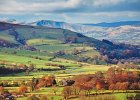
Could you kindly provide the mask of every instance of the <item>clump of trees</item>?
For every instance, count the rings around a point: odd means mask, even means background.
[[[50,66],[59,67],[61,69],[65,69],[66,67],[66,66],[58,64],[52,63],[45,63],[45,66]]]
[[[4,91],[4,87],[2,86],[0,86],[0,93],[1,95]]]
[[[14,73],[12,74],[17,73],[26,72],[26,74],[30,74],[29,73],[29,72],[33,71],[35,67],[35,65],[31,63],[27,65],[28,64],[24,64],[20,63],[21,64],[14,63],[10,63],[5,61],[1,61],[3,62],[0,62],[0,75],[10,74]],[[7,66],[9,67],[6,67]],[[28,72],[28,73],[27,73],[27,72]]]
[[[64,43],[76,43],[77,42],[77,38],[75,37],[67,37],[64,41]]]
[[[113,68],[109,68],[107,72],[107,77],[108,81],[109,89],[116,90],[129,90],[127,89],[131,90],[132,88],[132,90],[136,89],[135,87],[136,85],[137,89],[140,89],[140,79],[139,72],[135,71],[130,71],[117,67],[111,67]]]
[[[120,67],[126,69],[140,69],[140,66],[136,64],[135,64],[132,62],[123,62],[119,61],[117,64],[119,68]]]
[[[110,47],[104,46],[103,46],[99,48],[98,49],[103,56],[107,55],[108,59],[108,61],[106,62],[115,64],[118,63],[119,61],[126,62],[126,61],[129,62],[140,63],[140,55],[139,48],[137,46],[124,44],[115,44],[107,40],[104,40],[102,41],[110,45]]]
[[[0,86],[0,100],[15,100],[14,96],[7,90],[5,90],[3,86]]]
[[[48,87],[52,86],[56,84],[55,76],[51,75],[46,75],[44,76],[40,79],[38,85],[37,83],[37,88],[44,87]]]
[[[48,87],[56,85],[56,83],[55,76],[51,75],[44,75],[42,78],[38,79],[39,78],[34,78],[33,76],[32,81],[31,80],[28,84],[29,87],[30,85],[31,91],[33,91],[42,87]]]
[[[12,68],[6,68],[6,67],[2,65],[2,67],[0,64],[0,75],[10,74],[15,73],[20,73],[25,71],[24,69],[14,68],[16,67]]]
[[[37,96],[33,95],[30,96],[26,99],[29,100],[39,100],[39,98]]]
[[[123,68],[117,67],[111,67],[104,73],[100,71],[99,71],[94,74],[78,75],[72,78],[72,80],[75,82],[70,86],[65,86],[62,92],[65,99],[68,99],[70,96],[75,95],[80,95],[84,93],[85,97],[86,96],[90,95],[91,91],[95,91],[96,95],[97,94],[101,91],[106,90],[112,90],[113,93],[115,89],[116,90],[122,90],[126,92],[128,90],[139,90],[140,88],[140,73],[136,71],[130,71]]]
[[[46,95],[37,96],[35,95],[31,95],[26,99],[29,100],[49,100]]]

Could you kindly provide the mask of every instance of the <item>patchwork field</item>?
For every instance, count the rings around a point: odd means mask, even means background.
[[[15,97],[18,100],[82,100],[127,100],[132,100],[139,97],[140,90],[140,86],[139,53],[138,55],[139,50],[134,46],[125,45],[123,46],[120,44],[114,44],[108,40],[100,41],[93,38],[90,38],[78,33],[67,30],[44,27],[31,26],[25,25],[15,25],[7,23],[0,23],[0,87],[0,100],[4,97],[10,100],[14,100]]]

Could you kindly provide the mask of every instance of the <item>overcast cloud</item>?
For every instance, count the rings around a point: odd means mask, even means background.
[[[52,20],[69,22],[76,23],[87,23],[106,22],[120,21],[131,20],[140,20],[140,0],[0,0],[0,19],[16,19],[20,21],[26,21],[28,22],[37,20],[46,19]]]

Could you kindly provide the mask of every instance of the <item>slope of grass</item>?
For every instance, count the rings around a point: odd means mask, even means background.
[[[45,67],[44,63],[47,61],[37,59],[31,58],[24,56],[19,56],[11,54],[6,54],[0,53],[0,60],[2,61],[6,61],[12,63],[17,63],[28,64],[28,62],[31,62],[35,64],[37,66],[35,67],[40,67],[40,68]],[[49,60],[49,57],[48,58]]]
[[[70,50],[76,47],[72,46],[68,45],[70,44],[52,44],[50,45],[39,45],[33,46],[36,48],[41,50],[50,52],[54,52],[62,50]]]
[[[8,30],[4,31],[0,31],[0,39],[7,41],[11,43],[17,43],[17,42],[14,37],[15,36],[9,35],[9,34]]]
[[[0,48],[0,52],[5,53],[14,54],[12,53],[16,52],[16,55],[23,56],[28,56],[26,57],[32,56],[36,56],[45,58],[43,57],[50,55],[49,53],[36,51],[24,50],[22,50],[14,48]]]
[[[40,45],[43,44],[41,45],[48,44],[52,44],[61,43],[61,41],[49,39],[29,39],[31,40],[27,40],[27,44],[30,45]]]

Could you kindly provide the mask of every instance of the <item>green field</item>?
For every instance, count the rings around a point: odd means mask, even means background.
[[[114,93],[112,94],[105,94],[95,95],[95,91],[92,91],[91,95],[90,96],[86,96],[82,95],[84,96],[81,95],[80,97],[74,96],[69,100],[84,100],[82,99],[87,100],[103,100],[101,99],[105,100],[103,99],[107,100],[105,99],[110,100],[110,99],[113,100],[127,100],[126,96],[127,97],[136,97],[134,96],[138,95],[137,98],[137,100],[139,100],[139,98],[138,98],[140,95],[139,93],[124,93],[124,91],[121,91],[117,92],[119,91],[114,91]],[[47,87],[49,88],[41,88],[38,90],[34,92],[30,93],[26,93],[26,95],[34,95],[32,94],[37,95],[46,95],[49,100],[51,100],[52,96],[53,98],[53,100],[63,100],[63,96],[61,94],[62,89],[63,91],[63,87],[56,87],[57,91],[56,90],[56,95],[54,94],[52,88],[50,87],[51,88]],[[28,98],[26,97],[19,97],[21,98],[17,98],[17,100],[25,100]],[[14,87],[7,87],[6,89],[10,90],[8,89],[12,90],[11,91],[16,89],[16,87],[12,88]],[[106,90],[105,89],[104,93],[108,93],[112,91]],[[128,92],[134,92],[133,90],[129,90]]]
[[[37,78],[41,78],[43,76],[47,74],[50,75],[55,75],[56,81],[58,82],[64,79],[70,78],[77,75],[82,74],[93,74],[98,71],[106,72],[111,66],[116,66],[114,65],[108,65],[110,66],[104,65],[97,65],[86,63],[81,62],[77,62],[75,59],[82,57],[90,57],[98,55],[99,56],[100,54],[95,50],[90,47],[86,46],[84,46],[81,44],[63,44],[59,43],[59,41],[46,40],[40,39],[42,40],[36,39],[32,39],[34,40],[29,40],[28,43],[30,45],[34,45],[34,46],[41,51],[38,51],[22,50],[14,48],[0,48],[0,63],[4,62],[8,65],[5,67],[11,67],[11,66],[7,64],[24,64],[28,65],[31,63],[35,65],[35,68],[43,68],[54,69],[51,71],[41,71],[35,70],[26,75],[25,72],[12,74],[7,75],[3,76],[0,77],[0,81],[7,81],[12,82],[16,81],[21,82],[27,80],[25,81],[30,81],[33,77]],[[53,100],[62,100],[63,98],[63,96],[61,94],[63,87],[56,87],[57,89],[57,95],[54,95],[54,94],[51,87],[50,88],[46,87],[48,88],[40,88],[40,89],[33,92],[29,92],[25,94],[28,96],[34,94],[36,95],[43,94],[47,95],[48,98],[51,99],[53,98]],[[116,98],[116,100],[126,100],[123,98],[126,98],[126,94],[124,93],[115,93],[117,94],[105,95],[103,96],[108,97],[107,98],[112,96]],[[60,51],[61,50],[66,51],[68,54],[64,56],[53,58],[53,56],[52,56],[54,52]],[[53,70],[60,67],[56,66],[46,66],[45,63],[49,63],[58,64],[66,66],[66,69],[64,70],[55,70],[57,71]],[[87,51],[81,54],[75,55],[71,55],[72,50],[76,50],[74,49],[81,50],[83,49]],[[17,90],[18,87],[5,87],[5,89],[11,91],[11,92]],[[84,100],[92,100],[93,98],[93,96],[89,96],[87,97],[83,97],[85,98]],[[82,100],[81,97],[74,97],[70,100]],[[16,100],[25,100],[28,98],[26,97],[21,97]],[[94,99],[101,100],[99,99],[103,97],[99,95],[94,98]],[[135,93],[131,93],[131,95],[135,95]],[[36,57],[40,58],[42,59],[36,59]],[[94,91],[93,94],[95,93]]]
[[[14,70],[19,69],[23,71],[19,72],[4,74],[0,74],[0,83],[4,82],[7,86],[3,87],[10,92],[14,92],[18,90],[19,86],[10,86],[9,84],[16,82],[20,85],[26,84],[28,91],[22,96],[17,98],[17,100],[27,100],[28,96],[35,94],[36,96],[45,95],[51,100],[63,100],[62,90],[65,87],[57,84],[56,89],[56,96],[53,92],[53,87],[42,87],[33,91],[34,92],[29,91],[31,87],[25,83],[31,82],[34,76],[34,78],[42,79],[41,78],[46,75],[50,75],[55,76],[56,84],[63,80],[67,79],[71,79],[72,77],[77,76],[83,74],[85,75],[90,74],[95,74],[98,70],[104,73],[111,67],[118,66],[113,64],[107,65],[106,61],[102,59],[103,57],[99,50],[104,48],[103,47],[107,48],[111,48],[111,46],[101,41],[91,38],[86,37],[78,33],[73,32],[68,30],[51,28],[44,27],[22,26],[12,26],[15,28],[0,31],[0,39],[3,43],[3,40],[9,43],[8,46],[4,45],[0,47],[0,67]],[[105,94],[99,92],[104,92],[100,89],[97,96],[94,89],[93,89],[90,95],[86,96],[81,94],[81,96],[74,95],[70,100],[122,100],[126,100],[126,95],[133,95],[133,96],[137,95],[136,92],[140,92],[135,90],[127,91],[133,93],[127,93],[123,91],[115,91],[112,95],[112,92],[108,90],[104,90]],[[13,47],[9,46],[11,44],[15,44],[19,46],[13,46]],[[30,69],[30,65],[33,65],[34,67],[31,71]],[[140,71],[134,69],[131,71]],[[109,98],[116,98],[114,99],[107,99]],[[9,31],[12,30],[12,33]]]

